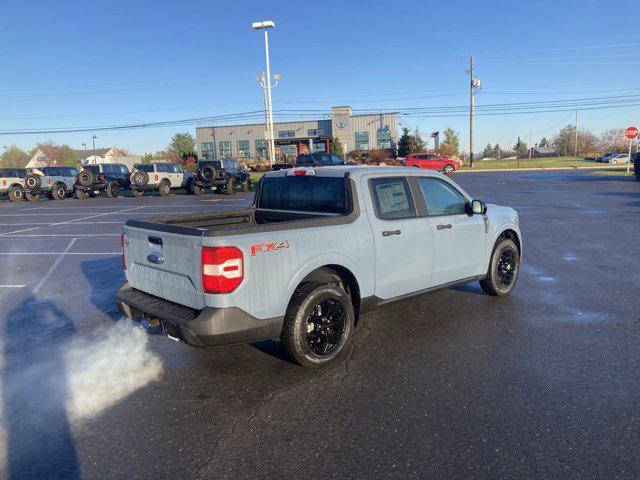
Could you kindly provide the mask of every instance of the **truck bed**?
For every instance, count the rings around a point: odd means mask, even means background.
[[[352,214],[347,215],[319,214],[277,210],[271,210],[250,208],[246,210],[231,210],[220,212],[157,217],[127,221],[126,225],[130,227],[195,236],[223,236],[262,231],[303,228],[346,223],[351,220]]]

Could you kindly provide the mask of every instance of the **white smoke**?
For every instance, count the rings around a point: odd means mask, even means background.
[[[64,350],[67,377],[68,395],[66,409],[70,419],[75,420],[96,415],[151,382],[159,379],[163,370],[161,360],[147,348],[148,337],[147,333],[127,319],[123,319],[112,326],[99,333],[92,338],[74,338]]]

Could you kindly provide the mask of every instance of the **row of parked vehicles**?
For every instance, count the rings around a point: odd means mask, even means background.
[[[24,199],[35,201],[47,195],[51,199],[60,200],[73,196],[79,199],[94,198],[103,191],[109,198],[117,198],[124,190],[130,190],[134,197],[141,197],[147,192],[157,192],[162,196],[169,195],[174,189],[183,189],[193,195],[201,195],[207,190],[231,195],[235,193],[236,187],[248,192],[251,187],[249,173],[240,167],[236,160],[225,159],[223,160],[204,160],[196,163],[194,173],[187,173],[177,163],[161,163],[135,164],[131,172],[126,165],[106,163],[86,165],[79,170],[75,167],[55,166],[28,169],[24,168],[8,168],[0,169],[0,195],[6,195],[12,201],[20,201]]]

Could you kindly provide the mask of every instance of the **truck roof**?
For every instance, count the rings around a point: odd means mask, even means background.
[[[401,166],[373,166],[351,165],[338,165],[334,166],[304,167],[295,167],[291,169],[286,169],[268,172],[264,175],[271,177],[278,177],[290,175],[292,171],[304,169],[310,170],[314,170],[316,176],[331,177],[342,177],[347,175],[352,178],[359,177],[366,174],[415,174],[419,173],[424,176],[442,176],[442,174],[434,170],[419,169],[409,168]]]

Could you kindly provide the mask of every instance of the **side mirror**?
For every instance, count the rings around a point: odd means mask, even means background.
[[[485,203],[483,201],[479,200],[473,200],[472,203],[472,210],[473,214],[485,214],[487,211],[487,207]]]

